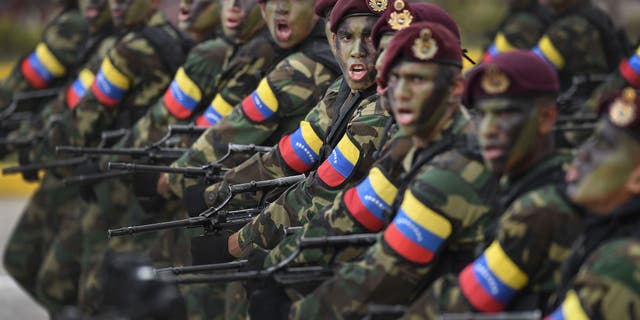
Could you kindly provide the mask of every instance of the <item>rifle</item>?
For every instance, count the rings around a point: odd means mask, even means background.
[[[256,208],[232,211],[221,211],[231,200],[236,194],[270,189],[292,185],[304,179],[304,175],[293,176],[269,180],[232,185],[227,186],[228,190],[228,195],[224,201],[219,205],[208,209],[196,217],[172,221],[143,225],[126,227],[117,229],[109,229],[108,232],[109,237],[135,234],[137,233],[155,231],[174,228],[184,228],[203,227],[206,233],[224,227],[235,226],[249,222],[255,215],[262,211],[262,208]]]
[[[221,175],[229,169],[223,167],[219,164],[215,163],[209,164],[199,167],[176,167],[156,165],[150,165],[131,163],[108,162],[107,170],[123,170],[131,172],[165,173],[180,174],[190,178],[204,177],[207,182],[212,183],[222,180],[223,176]]]
[[[189,149],[181,148],[161,148],[157,147],[143,148],[102,148],[84,147],[62,146],[58,146],[55,151],[59,154],[63,153],[72,154],[103,155],[119,155],[130,156],[134,158],[138,158],[143,157],[152,159],[167,160],[175,160],[184,154]]]
[[[12,116],[17,109],[21,101],[36,99],[45,98],[58,95],[64,88],[62,87],[55,87],[57,88],[52,88],[32,91],[15,93],[12,101],[10,105],[4,110],[0,114],[0,121],[5,120]]]
[[[83,156],[52,161],[43,163],[36,163],[11,167],[3,169],[1,174],[5,175],[18,173],[35,170],[52,169],[63,167],[75,166],[86,163],[90,159],[85,154]],[[108,131],[101,133],[101,140],[98,146],[101,147],[120,137],[127,134],[129,131],[125,129],[119,129],[121,130]]]
[[[175,267],[171,267],[156,269],[156,273],[170,272],[175,275],[179,275],[183,274],[207,272],[223,270],[235,269],[245,267],[249,260],[239,260],[233,262],[213,264],[199,265],[189,266]]]
[[[159,140],[150,145],[149,147],[158,147],[166,143],[172,137],[179,134],[190,135],[202,134],[209,127],[205,127],[190,125],[169,125],[168,128],[167,133]]]
[[[298,267],[288,267],[289,264],[295,260],[304,249],[335,247],[354,246],[368,246],[374,244],[377,238],[377,234],[354,234],[356,235],[328,236],[313,238],[302,238],[298,239],[296,250],[277,264],[263,270],[255,270],[230,273],[226,273],[203,276],[197,276],[175,279],[175,283],[182,284],[209,283],[236,281],[246,281],[261,280],[272,278],[278,282],[285,285],[318,280],[323,280],[333,275],[334,263],[330,263],[330,267],[320,266]],[[201,266],[199,272],[218,270],[220,264],[212,264],[214,265]]]

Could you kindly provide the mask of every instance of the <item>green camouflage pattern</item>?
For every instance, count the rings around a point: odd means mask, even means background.
[[[541,297],[547,297],[559,288],[561,276],[561,265],[569,256],[572,244],[581,231],[581,218],[555,186],[547,186],[522,195],[513,203],[500,219],[497,241],[507,255],[528,278],[526,285],[520,292],[520,298],[530,295]],[[446,312],[471,312],[476,311],[461,291],[458,276],[448,275],[436,281],[417,301],[413,303],[406,316],[407,319],[414,319],[431,317],[435,314]],[[517,298],[507,308],[517,308],[519,302]],[[544,305],[546,301],[536,301],[537,304]],[[536,305],[529,308],[535,309]]]
[[[535,5],[533,8],[509,11],[500,24],[495,32],[494,37],[491,41],[494,41],[488,46],[495,45],[499,52],[503,52],[501,45],[506,45],[510,49],[520,49],[527,50],[534,47],[546,28],[548,23],[542,20],[535,12],[535,10],[542,10]],[[505,44],[499,42],[503,40],[498,38],[498,36],[504,36]]]
[[[335,187],[331,187],[322,182],[314,170],[303,182],[285,191],[276,201],[272,203],[258,216],[251,222],[239,230],[239,238],[240,248],[245,248],[253,244],[269,249],[273,248],[282,240],[284,227],[304,225],[321,209],[332,203],[340,191],[365,177],[373,162],[373,154],[377,149],[384,134],[385,125],[390,116],[379,102],[377,93],[364,99],[359,105],[347,125],[345,135],[356,145],[360,152],[356,167],[345,184]]]
[[[582,267],[573,284],[572,289],[578,297],[580,307],[590,319],[636,319],[640,314],[640,284],[637,276],[640,265],[640,242],[634,238],[625,238],[604,244],[592,254]]]
[[[349,312],[362,312],[368,303],[393,304],[407,304],[425,287],[429,285],[430,279],[448,270],[447,264],[459,260],[463,260],[470,250],[483,240],[485,229],[491,221],[492,212],[491,205],[496,183],[491,174],[483,164],[467,156],[457,149],[451,149],[436,156],[418,169],[417,174],[408,182],[407,187],[421,203],[451,222],[451,232],[432,260],[424,264],[418,264],[405,259],[395,252],[381,236],[359,261],[347,263],[341,267],[337,273],[304,298],[294,303],[289,318],[298,319],[308,319],[325,318],[342,319]],[[453,137],[453,128],[472,127],[468,117],[459,114],[447,126],[438,139],[448,136]],[[414,161],[415,147],[403,159],[403,165],[407,171]]]
[[[63,85],[72,77],[75,75],[74,70],[81,61],[81,57],[78,48],[82,47],[89,35],[89,27],[87,22],[81,12],[76,9],[70,9],[58,15],[46,26],[40,39],[40,43],[45,44],[58,61],[66,70],[65,74],[52,82],[48,87],[55,87]],[[26,55],[16,64],[10,74],[0,85],[0,90],[2,98],[0,102],[0,110],[8,106],[11,100],[13,93],[36,90],[25,78],[20,68],[20,64]]]
[[[264,79],[269,85],[278,102],[278,108],[274,115],[264,122],[258,124],[251,121],[244,113],[240,104],[236,105],[231,113],[214,126],[210,128],[196,140],[191,149],[173,164],[173,167],[200,166],[210,162],[214,162],[227,152],[228,143],[266,145],[274,145],[283,133],[290,132],[296,128],[298,123],[320,99],[327,88],[337,76],[335,72],[303,53],[299,52],[289,55],[276,65]],[[172,191],[181,198],[183,185],[188,186],[195,182],[191,179],[185,179],[180,175],[167,175],[168,181]]]

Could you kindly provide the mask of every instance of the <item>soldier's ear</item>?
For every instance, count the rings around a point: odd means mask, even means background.
[[[259,3],[260,9],[261,14],[264,21],[267,21],[266,10],[265,12],[265,7],[264,3]]]
[[[632,171],[627,180],[626,185],[627,190],[635,195],[640,195],[640,165],[639,163],[633,171]]]
[[[554,102],[540,107],[539,114],[539,132],[540,136],[545,136],[549,135],[552,131],[556,121],[557,117],[557,108]]]

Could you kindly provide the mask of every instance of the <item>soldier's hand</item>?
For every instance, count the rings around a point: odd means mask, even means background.
[[[157,193],[161,196],[168,199],[171,195],[170,187],[169,187],[167,175],[165,174],[161,174],[158,180],[156,188]]]

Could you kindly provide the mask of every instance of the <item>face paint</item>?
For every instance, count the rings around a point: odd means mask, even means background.
[[[141,23],[147,16],[151,8],[152,0],[109,0],[114,27],[129,27]]]
[[[178,25],[180,29],[189,32],[207,31],[219,23],[220,17],[220,12],[218,2],[215,0],[181,0],[180,9],[178,16]]]
[[[251,38],[256,32],[263,28],[265,23],[261,15],[257,0],[222,0],[222,26],[225,36],[231,39],[234,39],[239,42],[244,42]]]
[[[333,34],[330,29],[331,28],[331,24],[329,19],[325,19],[325,34],[327,38],[327,40],[330,46],[331,51],[333,55],[337,59],[336,47],[335,42],[333,38]]]
[[[490,169],[500,175],[516,173],[524,165],[535,150],[538,125],[538,109],[530,102],[504,98],[492,98],[477,102],[477,108],[481,114],[481,123],[479,131],[479,140],[485,162]]]
[[[377,17],[369,16],[352,16],[345,19],[340,23],[335,36],[335,43],[337,60],[343,70],[344,78],[352,91],[364,90],[372,86],[375,82],[376,70],[375,72],[376,50],[370,38],[371,29],[377,20]]]
[[[393,34],[389,33],[383,35],[380,39],[379,45],[377,49],[378,55],[375,66],[377,73],[378,71],[379,73],[382,68],[384,61],[384,54],[387,47],[393,36]]]
[[[99,30],[106,25],[111,23],[111,12],[108,6],[108,0],[80,0],[79,4],[81,11],[88,22],[91,30],[94,31]]]
[[[293,47],[306,39],[313,29],[318,18],[313,11],[315,0],[267,0],[263,6],[262,13],[267,25],[274,40],[278,46],[285,49]]]
[[[431,136],[433,131],[440,122],[447,109],[448,104],[447,99],[450,93],[451,84],[444,83],[437,64],[406,61],[400,61],[391,70],[389,74],[387,96],[397,123],[400,129],[407,134],[419,139],[423,139]]]
[[[599,207],[608,207],[617,197],[623,189],[631,172],[637,167],[640,148],[636,142],[621,129],[614,126],[606,121],[600,121],[593,135],[579,148],[566,176],[567,186],[567,193],[575,203],[593,209]]]

